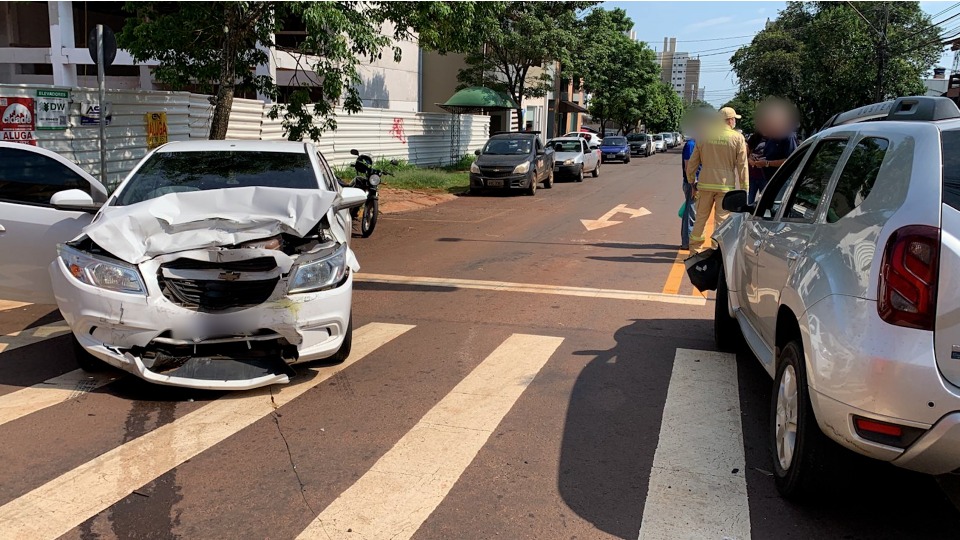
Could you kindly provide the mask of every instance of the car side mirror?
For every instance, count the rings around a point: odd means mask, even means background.
[[[474,153],[476,156],[480,156],[481,155],[481,151],[480,149],[476,149],[474,152]]]
[[[590,145],[590,150],[598,150],[600,148],[599,145],[592,145],[591,147]]]
[[[91,213],[96,213],[102,205],[102,203],[95,203],[89,193],[79,189],[70,189],[55,193],[50,200],[50,204],[57,209],[69,211],[79,211]]]
[[[356,149],[351,149],[350,152],[351,155],[358,156],[360,155],[358,150]]]
[[[364,190],[353,187],[344,187],[340,194],[340,199],[336,206],[337,211],[360,206],[366,202],[367,194]]]
[[[722,200],[722,208],[727,211],[737,213],[752,212],[754,208],[753,205],[748,205],[747,200],[747,190],[733,190],[725,194]]]

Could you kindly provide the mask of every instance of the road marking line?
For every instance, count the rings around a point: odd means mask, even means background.
[[[650,540],[681,538],[710,538],[749,539],[751,534],[739,400],[736,357],[732,354],[682,349],[677,349],[662,418],[659,438],[649,482],[639,539]]]
[[[376,538],[409,539],[442,501],[526,388],[563,341],[560,337],[513,334],[494,351],[433,408],[359,479],[323,511],[297,538],[302,539],[323,538]]]
[[[414,277],[391,275],[357,273],[354,281],[361,282],[426,286],[459,289],[474,289],[513,292],[519,292],[595,298],[658,302],[701,306],[707,304],[703,298],[638,291],[532,284],[448,278]]]
[[[629,214],[631,218],[641,217],[652,214],[647,208],[641,207],[635,210],[629,208],[624,204],[620,204],[612,209],[596,220],[582,219],[580,220],[588,232],[594,230],[623,223],[622,221],[612,221],[611,218],[619,213]]]
[[[283,386],[266,387],[246,392],[231,393],[174,421],[113,449],[18,498],[0,507],[0,538],[57,538],[127,496],[133,491],[259,420],[413,328],[409,325],[371,323],[355,331],[352,353],[346,361],[336,366],[310,369],[317,374],[310,380]]]
[[[93,374],[77,369],[23,389],[4,395],[0,396],[0,425],[7,423],[90,392],[115,380],[120,376],[116,373]]]
[[[682,285],[683,280],[686,275],[684,260],[691,255],[689,250],[679,250],[674,262],[671,267],[668,277],[662,291],[662,294],[669,295],[677,295]]]
[[[14,301],[4,300],[0,300],[0,311],[5,311],[31,305],[31,303]]]
[[[0,353],[13,350],[18,348],[40,342],[50,338],[66,334],[70,331],[69,327],[63,323],[59,323],[35,327],[16,332],[0,335]]]

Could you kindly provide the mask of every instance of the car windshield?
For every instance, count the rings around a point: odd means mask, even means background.
[[[482,151],[483,154],[494,155],[522,155],[529,154],[531,150],[531,140],[527,139],[490,139]]]
[[[548,144],[557,152],[581,152],[581,142],[578,140],[574,140],[572,141],[552,141]]]
[[[135,204],[171,193],[201,191],[240,187],[268,187],[302,189],[318,189],[318,182],[307,153],[256,152],[242,151],[200,151],[196,152],[166,152],[154,154],[134,175],[125,186],[114,204],[120,206]]]
[[[627,140],[630,141],[641,141],[645,140],[645,136],[641,134],[631,134],[627,136]]]
[[[654,135],[653,138],[655,141],[658,140],[663,140],[663,138],[662,136],[658,134],[659,135]]]
[[[609,137],[605,138],[603,142],[604,146],[621,146],[626,144],[626,138],[617,136],[618,137]]]

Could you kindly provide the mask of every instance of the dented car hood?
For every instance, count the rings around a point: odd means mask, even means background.
[[[92,241],[118,258],[133,265],[163,254],[201,248],[229,246],[285,233],[301,237],[311,231],[330,210],[338,195],[330,191],[261,187],[239,187],[215,190],[172,193],[128,206],[105,206],[84,232]]]

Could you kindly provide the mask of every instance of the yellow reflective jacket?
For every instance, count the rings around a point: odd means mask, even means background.
[[[692,156],[687,163],[686,170],[688,179],[698,178],[698,189],[706,191],[714,191],[725,192],[737,189],[737,180],[741,189],[749,189],[749,176],[747,162],[747,148],[744,136],[728,126],[723,127],[705,136],[697,138]],[[696,169],[702,166],[697,178]]]

